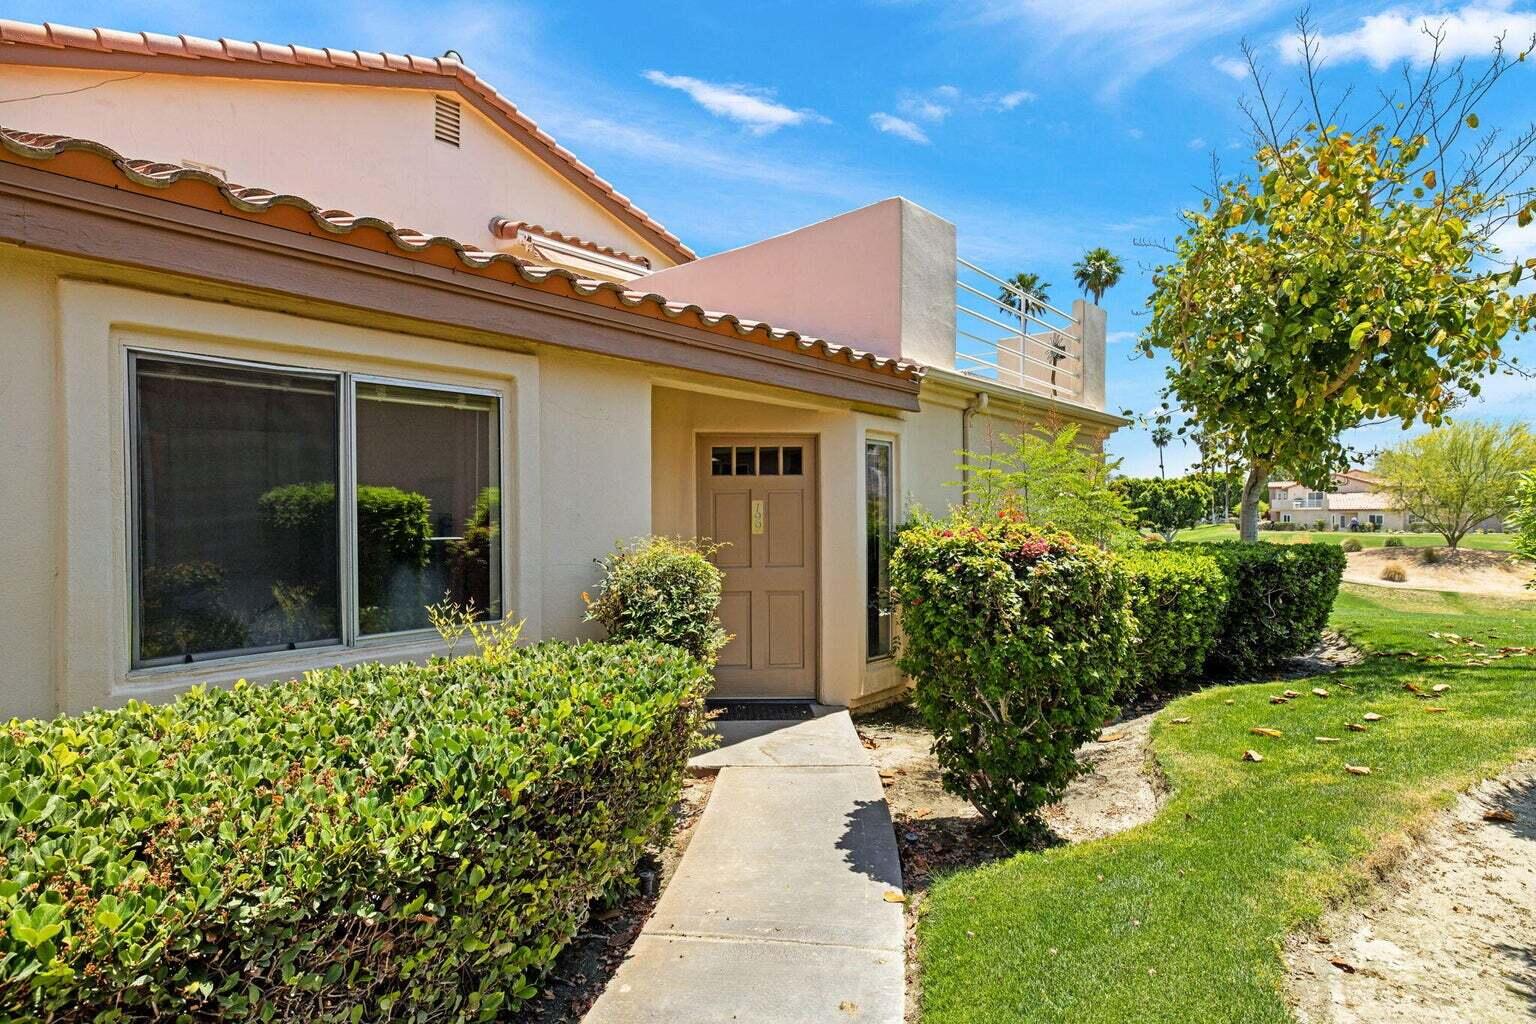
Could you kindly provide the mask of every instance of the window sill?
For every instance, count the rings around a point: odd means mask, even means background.
[[[350,666],[373,661],[396,663],[408,661],[423,662],[432,655],[447,655],[449,648],[438,636],[417,634],[409,637],[383,639],[350,647],[332,646],[241,657],[186,665],[160,666],[129,670],[114,689],[113,696],[119,704],[131,699],[156,700],[183,691],[195,685],[228,686],[242,679],[258,684],[289,680],[313,669]]]

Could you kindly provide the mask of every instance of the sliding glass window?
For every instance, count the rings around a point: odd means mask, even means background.
[[[893,443],[887,440],[868,439],[866,443],[865,461],[866,477],[866,543],[867,655],[869,659],[888,657],[892,652],[892,624],[890,599],[889,562],[894,533],[893,490]]]
[[[492,620],[502,615],[500,500],[500,407],[494,395],[303,370],[138,353],[131,357],[133,665],[140,667],[353,642],[361,636],[425,629],[425,606],[446,596]]]

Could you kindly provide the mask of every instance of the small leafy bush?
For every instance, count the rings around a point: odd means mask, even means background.
[[[1337,544],[1286,544],[1219,542],[1188,545],[1216,559],[1227,579],[1228,601],[1217,640],[1208,659],[1207,672],[1246,679],[1310,648],[1319,640],[1334,602],[1347,560]]]
[[[1121,561],[1129,583],[1131,607],[1138,628],[1134,656],[1135,684],[1138,690],[1167,689],[1199,676],[1218,634],[1227,600],[1227,582],[1216,560],[1209,555],[1162,545],[1127,554]]]
[[[1387,548],[1399,548],[1404,547],[1404,543],[1402,539],[1397,537],[1389,537],[1384,540],[1383,546]]]
[[[1396,561],[1389,561],[1383,565],[1378,578],[1385,581],[1401,583],[1407,581],[1407,575],[1405,569],[1401,563]]]
[[[588,600],[586,619],[602,624],[611,639],[651,639],[687,650],[695,658],[711,663],[730,638],[717,619],[724,575],[709,561],[714,549],[693,541],[653,536],[623,546],[600,562],[605,571],[598,596]]]
[[[1080,769],[1074,749],[1097,734],[1129,674],[1133,629],[1126,578],[1112,556],[1060,533],[1039,532],[1007,514],[982,522],[920,520],[902,532],[891,561],[891,581],[905,636],[899,667],[916,681],[916,703],[932,733],[945,789],[967,799],[1015,837],[1025,838],[1037,831],[1039,809],[1057,798]]]
[[[1425,547],[1419,550],[1419,559],[1421,563],[1428,565],[1433,565],[1438,564],[1444,560],[1444,555],[1440,550],[1434,547]]]
[[[629,877],[643,848],[666,828],[701,721],[708,674],[699,662],[661,644],[507,647],[498,661],[469,657],[429,664],[332,669],[272,687],[196,690],[169,705],[141,704],[49,721],[9,722],[0,744],[0,1019],[26,1021],[464,1021],[506,1018],[535,993],[539,976],[584,922],[591,902]]]
[[[1360,541],[1354,538],[1346,538],[1340,545],[1341,550],[1347,553],[1359,552],[1364,548]]]

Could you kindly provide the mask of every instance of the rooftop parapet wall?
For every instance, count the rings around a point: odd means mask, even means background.
[[[630,282],[629,287],[675,295],[709,309],[729,309],[742,317],[794,325],[797,331],[886,356],[951,370],[955,365],[954,271],[955,261],[955,226],[905,199],[893,198],[772,238],[653,273]]]

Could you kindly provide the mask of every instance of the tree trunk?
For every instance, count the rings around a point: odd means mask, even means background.
[[[1265,462],[1256,459],[1251,465],[1242,490],[1240,517],[1240,539],[1245,542],[1258,542],[1258,507],[1262,494],[1266,493],[1269,475],[1269,465]]]
[[[1160,445],[1158,448],[1159,454],[1160,477],[1165,480],[1166,478],[1166,473],[1164,463],[1163,449]]]

